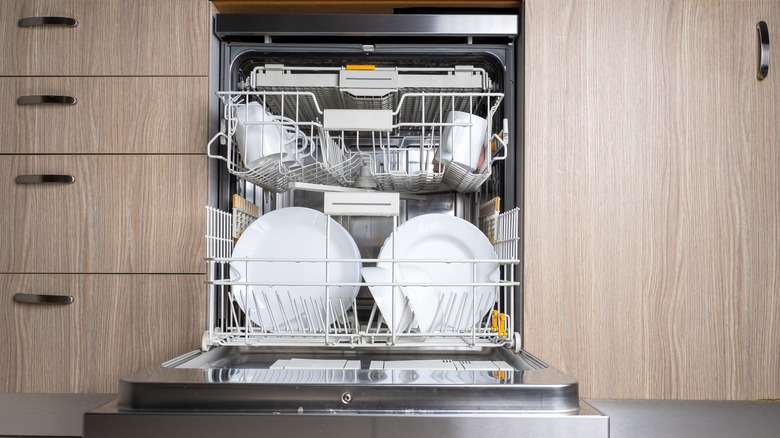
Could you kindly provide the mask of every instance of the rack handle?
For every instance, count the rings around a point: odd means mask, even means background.
[[[66,305],[72,304],[74,300],[73,296],[65,295],[33,294],[25,293],[16,293],[13,298],[14,302],[25,304],[34,304],[39,305],[43,304]]]
[[[770,44],[768,27],[766,21],[759,21],[757,25],[758,40],[759,44],[758,51],[758,71],[757,76],[758,80],[763,80],[767,77],[769,68]]]
[[[74,96],[58,95],[28,95],[26,96],[22,96],[17,99],[17,105],[36,105],[47,104],[70,105],[77,105],[77,100]]]
[[[36,26],[55,26],[72,27],[70,28],[78,27],[79,23],[77,19],[69,17],[53,16],[43,16],[41,17],[28,17],[20,19],[18,23],[18,27],[24,28]]]
[[[17,175],[15,182],[18,184],[47,184],[52,183],[71,184],[75,183],[75,176],[64,174],[31,174],[27,175]]]

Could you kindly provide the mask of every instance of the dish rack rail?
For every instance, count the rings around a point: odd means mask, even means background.
[[[504,95],[489,89],[492,85],[484,70],[471,68],[380,70],[360,73],[364,75],[380,74],[383,79],[392,79],[390,88],[372,88],[361,82],[349,81],[343,69],[319,71],[301,68],[302,72],[286,67],[271,69],[267,66],[253,70],[248,90],[216,92],[222,103],[222,129],[208,143],[207,150],[210,157],[224,161],[229,172],[269,191],[279,193],[287,191],[291,183],[298,182],[364,188],[405,193],[430,193],[449,188],[461,192],[474,192],[491,176],[493,162],[507,158],[509,136],[507,120],[497,118]],[[478,129],[472,117],[486,119],[486,126],[480,161],[467,163],[442,159],[443,136],[447,128],[461,127],[467,130]],[[259,105],[263,110],[260,117],[252,118],[248,110],[249,105]],[[468,114],[467,120],[452,120],[447,117],[456,112]],[[265,135],[280,131],[282,135]]]
[[[208,275],[208,328],[204,333],[202,347],[205,351],[214,346],[345,346],[359,348],[428,347],[490,347],[513,346],[516,342],[513,313],[515,290],[520,284],[515,278],[515,268],[519,263],[519,208],[499,214],[491,227],[493,246],[498,259],[478,260],[427,259],[423,260],[362,258],[358,260],[317,258],[289,260],[279,260],[231,257],[233,246],[233,214],[206,206],[208,227],[206,236]],[[482,263],[497,264],[500,275],[496,279],[453,283],[445,280],[422,282],[403,281],[399,279],[377,283],[362,280],[358,282],[299,282],[284,284],[231,280],[230,264],[275,263],[300,263],[304,273],[306,264],[324,264],[326,272],[332,264],[358,262],[365,266],[380,262],[395,264],[402,263],[448,263],[463,264],[476,272],[476,266]],[[425,333],[412,324],[398,330],[385,320],[376,303],[371,302],[360,312],[358,298],[348,301],[329,299],[328,288],[341,286],[417,287],[432,291],[439,287],[449,288],[450,293],[438,296],[437,324]],[[258,306],[280,306],[286,316],[296,315],[297,323],[290,327],[261,315],[246,315],[238,305],[253,300]],[[298,286],[315,286],[324,289],[324,300],[293,298],[284,289]],[[494,288],[490,295],[478,295],[477,288]],[[471,313],[476,323],[457,326],[457,321],[467,321]],[[264,291],[246,292],[253,286],[262,287]],[[404,312],[412,312],[407,303]]]

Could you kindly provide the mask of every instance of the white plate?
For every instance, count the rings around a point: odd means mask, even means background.
[[[467,260],[496,260],[497,256],[488,238],[474,225],[462,219],[444,214],[429,214],[416,217],[402,224],[385,242],[379,254],[377,267],[390,271],[392,263],[388,261],[394,258],[401,261],[397,265],[404,278],[411,283],[423,282],[425,278],[415,273],[421,269],[426,272],[431,283],[441,283],[450,285],[421,287],[412,285],[402,288],[408,299],[422,334],[446,330],[471,330],[489,311],[495,302],[496,286],[455,286],[459,283],[481,283],[496,282],[499,278],[498,263],[471,263]],[[409,263],[402,260],[435,261],[431,263]],[[451,261],[465,261],[465,263],[455,263]]]
[[[263,285],[234,285],[231,292],[240,307],[256,325],[267,330],[324,330],[326,317],[326,287],[320,284],[302,285],[308,283],[326,283],[326,265],[325,261],[309,262],[292,262],[301,259],[325,259],[326,225],[330,222],[328,260],[343,259],[360,260],[360,254],[357,246],[348,232],[332,219],[315,210],[299,207],[290,207],[273,211],[262,216],[247,228],[237,242],[232,254],[232,258],[255,258],[292,261],[288,262],[231,261],[231,281],[263,283]],[[331,314],[330,321],[341,319],[357,294],[359,286],[332,286],[330,290]],[[328,282],[360,283],[360,261],[328,263]],[[289,286],[273,285],[276,283],[302,284]]]

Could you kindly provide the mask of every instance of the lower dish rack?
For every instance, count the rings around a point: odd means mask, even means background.
[[[497,257],[486,259],[455,259],[433,255],[417,260],[402,257],[354,258],[313,257],[301,259],[234,257],[233,214],[207,206],[207,251],[209,308],[208,325],[202,346],[205,351],[214,346],[270,346],[427,347],[493,347],[510,346],[515,342],[513,313],[515,289],[519,284],[515,277],[515,269],[518,262],[519,208],[499,214],[489,220],[490,228],[483,231],[489,238]],[[419,277],[399,275],[402,266],[439,265],[474,273],[456,279]],[[300,280],[285,283],[240,275],[254,267],[266,269],[286,269],[291,267],[304,274]],[[411,307],[411,300],[403,301],[407,294],[418,293],[430,305],[425,309],[429,324],[422,324],[422,316]],[[363,278],[333,279],[341,265],[359,263],[363,272]],[[389,277],[375,278],[366,275],[374,265],[390,266]],[[345,287],[362,287],[362,292],[355,297],[345,297],[337,291]],[[490,276],[476,274],[486,265],[497,268]],[[304,273],[319,270],[321,276],[309,280]],[[383,291],[384,307],[378,307],[377,290]],[[324,230],[327,239],[334,239],[335,231]],[[295,293],[303,289],[317,291],[313,295]],[[393,216],[393,230],[397,230],[398,218]],[[328,214],[329,219],[339,219],[338,215]],[[366,294],[368,288],[374,295]]]

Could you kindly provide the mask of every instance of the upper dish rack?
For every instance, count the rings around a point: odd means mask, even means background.
[[[284,192],[295,182],[301,182],[411,193],[427,193],[450,189],[462,192],[475,192],[490,176],[493,162],[506,158],[509,132],[506,119],[497,120],[504,94],[491,91],[493,85],[485,70],[468,66],[445,68],[375,68],[366,70],[364,66],[334,67],[292,67],[280,65],[267,65],[253,69],[245,91],[226,91],[217,93],[223,104],[223,129],[208,144],[208,155],[226,162],[228,171],[269,191]],[[228,148],[220,154],[214,147],[219,143]]]
[[[399,262],[410,263],[409,259],[389,258],[364,258],[357,260],[330,258],[314,258],[301,260],[233,258],[233,215],[207,206],[207,250],[209,306],[208,329],[204,334],[203,350],[220,345],[295,346],[406,347],[412,346],[437,347],[496,347],[510,345],[514,342],[514,291],[519,284],[515,279],[515,267],[518,263],[519,209],[495,215],[488,231],[497,259],[483,260],[460,260],[432,257],[413,263],[453,264],[467,266],[476,272],[480,263],[490,263],[498,266],[498,275],[489,279],[432,281],[428,279],[391,277],[380,279],[366,278],[356,282],[299,280],[292,284],[273,284],[268,281],[246,281],[231,276],[231,268],[237,264],[250,267],[254,263],[269,265],[275,263],[288,264],[292,261],[301,265],[302,272],[308,271],[307,265],[324,266],[324,270],[338,269],[339,264],[358,262],[364,267],[381,261],[396,266]],[[437,308],[431,309],[437,322],[427,332],[412,324],[396,325],[403,317],[410,323],[412,311],[407,304],[394,310],[404,315],[384,315],[375,301],[369,311],[358,312],[358,301],[347,302],[333,297],[317,302],[290,296],[289,289],[313,286],[322,289],[327,297],[330,289],[346,286],[362,286],[392,288],[392,297],[403,288],[416,287],[432,294],[441,289],[451,291],[439,294]],[[268,313],[264,316],[251,310],[278,306],[288,320],[296,320],[295,324],[285,325]],[[469,314],[474,315],[477,308],[478,318],[469,323]],[[486,288],[493,291],[488,296],[483,293]],[[257,287],[252,294],[247,289]],[[393,230],[398,225],[395,217]]]

